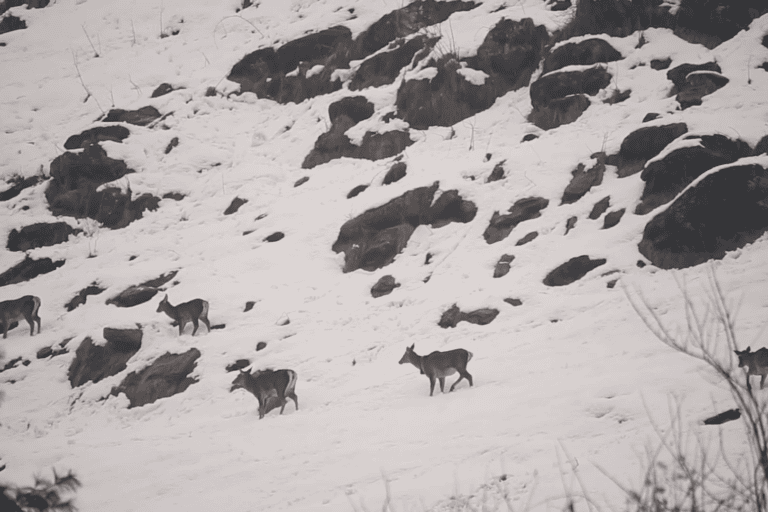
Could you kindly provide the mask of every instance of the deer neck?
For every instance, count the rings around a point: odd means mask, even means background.
[[[414,352],[411,352],[409,359],[409,360],[413,365],[419,369],[422,374],[424,374],[423,362],[424,358],[423,356],[420,356]]]
[[[177,311],[176,307],[172,306],[169,302],[164,302],[166,303],[162,303],[162,310],[166,315],[175,320],[177,319]]]

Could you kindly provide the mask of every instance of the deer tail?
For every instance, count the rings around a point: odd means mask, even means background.
[[[34,296],[32,297],[33,301],[33,305],[32,314],[33,317],[37,316],[37,314],[41,304],[41,300],[38,296]]]
[[[468,362],[472,359],[473,355],[473,353],[469,351],[467,351],[468,356],[467,358],[467,362]]]
[[[203,299],[202,304],[202,310],[200,316],[202,318],[208,319],[207,318],[208,313],[209,309],[209,303]]]
[[[289,377],[289,381],[286,387],[286,389],[285,394],[292,393],[294,392],[296,383],[297,381],[297,375],[295,371],[291,370],[288,371]]]

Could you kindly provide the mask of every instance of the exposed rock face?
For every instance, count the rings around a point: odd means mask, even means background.
[[[50,258],[33,259],[26,255],[24,260],[3,272],[0,276],[0,286],[4,286],[30,280],[39,275],[51,272],[64,265],[65,260],[52,261]]]
[[[11,15],[7,15],[0,18],[0,34],[3,34],[9,32],[26,28],[26,22],[18,17]]]
[[[541,216],[540,211],[546,207],[549,203],[547,199],[539,197],[531,197],[518,200],[509,210],[509,213],[502,215],[495,211],[483,236],[488,244],[495,243],[502,240],[507,237],[516,226],[523,221],[533,219]]]
[[[463,200],[455,190],[445,192],[432,204],[440,183],[436,182],[431,186],[413,189],[381,206],[367,211],[357,217],[346,222],[341,228],[337,239],[331,248],[336,252],[345,252],[345,272],[350,272],[360,268],[370,271],[378,269],[391,263],[404,247],[416,227],[423,224],[439,227],[451,222],[470,222],[475,216],[477,209],[473,203]]]
[[[89,217],[111,228],[120,228],[141,217],[145,210],[153,210],[158,207],[160,199],[149,194],[143,194],[132,201],[130,190],[126,193],[119,189],[110,187],[96,191],[99,186],[118,179],[131,172],[123,161],[109,158],[104,150],[97,144],[86,145],[81,153],[66,152],[52,161],[50,168],[52,180],[45,192],[51,211],[56,215],[66,215],[80,218]]]
[[[176,354],[166,353],[155,360],[152,364],[137,372],[132,372],[125,377],[119,386],[112,389],[111,394],[116,396],[120,393],[124,393],[130,401],[129,408],[138,407],[152,403],[159,399],[172,396],[184,391],[198,380],[188,375],[195,369],[196,361],[201,355],[199,350],[193,348],[182,354]]]
[[[573,258],[554,269],[544,278],[543,283],[548,286],[562,286],[570,284],[580,279],[593,269],[606,263],[607,259],[592,259],[585,255]]]
[[[17,196],[25,189],[33,186],[39,183],[42,179],[38,176],[33,176],[23,179],[16,179],[8,181],[11,185],[9,188],[0,193],[0,201],[7,201]]]
[[[387,185],[396,182],[405,177],[407,168],[407,163],[400,161],[392,165],[392,166],[386,174],[383,179],[382,184]]]
[[[494,308],[484,308],[468,312],[462,312],[455,303],[453,306],[443,313],[438,325],[443,328],[455,328],[460,321],[465,321],[479,325],[486,325],[492,322],[500,312]]]
[[[93,283],[85,288],[81,290],[64,306],[68,311],[72,311],[81,305],[86,303],[87,296],[92,295],[97,295],[103,292],[105,288],[102,288],[95,283]]]
[[[151,97],[152,98],[160,97],[169,93],[173,91],[174,89],[170,84],[166,83],[162,83],[152,92]]]
[[[700,64],[683,64],[675,67],[667,72],[667,78],[672,81],[674,85],[671,94],[675,95],[682,109],[697,105],[701,105],[703,96],[710,94],[728,83],[728,79],[720,74],[721,68],[714,62]]]
[[[132,307],[146,302],[152,299],[158,292],[158,288],[175,277],[178,271],[173,271],[169,273],[162,275],[157,278],[147,281],[139,285],[131,286],[105,302],[106,305],[113,304],[118,307]]]
[[[64,144],[64,148],[69,150],[83,148],[89,145],[104,141],[108,141],[121,142],[130,135],[130,131],[126,127],[119,125],[111,125],[109,126],[100,126],[89,129],[77,135],[70,136]]]
[[[705,177],[693,187],[689,188],[661,213],[655,216],[646,226],[638,250],[656,266],[665,269],[690,267],[712,259],[721,259],[729,251],[737,249],[753,242],[768,230],[768,171],[758,164],[727,167]]]
[[[246,204],[249,200],[238,197],[234,197],[229,206],[223,211],[224,215],[230,215],[237,212],[242,205]]]
[[[146,126],[162,116],[153,106],[146,106],[134,111],[128,111],[121,109],[111,109],[102,120],[104,122],[123,122],[139,126]]]
[[[585,170],[584,164],[580,163],[577,168],[572,173],[573,178],[565,190],[561,200],[561,204],[570,204],[576,202],[588,192],[591,188],[601,184],[605,170],[606,155],[603,153],[597,153],[591,156],[597,160],[596,164],[588,170]]]
[[[643,127],[627,135],[621,144],[619,153],[608,158],[607,164],[618,166],[617,173],[619,177],[625,177],[635,174],[640,171],[648,160],[658,155],[668,144],[688,131],[686,123],[676,123],[667,125]]]
[[[332,125],[328,132],[321,135],[317,140],[313,149],[307,156],[302,164],[302,168],[311,168],[340,157],[361,158],[376,160],[396,155],[413,143],[408,132],[398,131],[391,131],[383,133],[366,133],[360,146],[353,144],[345,132],[361,121],[370,118],[374,112],[374,106],[363,96],[346,97],[329,105],[329,115]]]
[[[574,121],[589,106],[589,101],[584,95],[594,95],[611,83],[611,75],[603,67],[595,67],[579,71],[555,72],[543,76],[530,85],[530,93],[533,110],[528,120],[543,129],[549,129],[568,123],[564,122],[556,124],[555,119]],[[564,116],[565,112],[572,115]],[[578,116],[571,119],[577,112]],[[579,101],[574,98],[584,98]],[[554,114],[559,112],[559,116]]]
[[[363,61],[358,68],[349,84],[349,89],[354,91],[364,89],[368,87],[377,87],[393,83],[403,68],[411,64],[418,53],[427,53],[436,43],[438,39],[422,36],[417,36],[407,40],[399,39],[391,44],[395,47],[391,51],[381,52]]]
[[[575,11],[572,21],[559,33],[558,40],[564,40],[573,37],[588,34],[604,34],[620,37],[625,37],[636,31],[646,29],[650,27],[665,27],[670,28],[674,26],[674,18],[663,4],[657,0],[592,0],[587,2],[577,2]]]
[[[644,214],[671,200],[695,179],[708,170],[716,166],[734,162],[740,158],[750,156],[752,151],[748,144],[739,140],[733,140],[718,134],[701,136],[690,136],[685,139],[699,139],[699,146],[683,147],[672,151],[663,158],[649,163],[643,171],[641,177],[646,183],[640,202],[636,208],[635,213]]]
[[[498,278],[502,277],[508,273],[510,269],[510,264],[515,258],[513,255],[505,254],[501,256],[494,269],[493,277]]]
[[[589,65],[601,62],[607,62],[616,61],[622,59],[622,55],[606,41],[604,39],[594,38],[575,43],[567,43],[558,47],[547,56],[543,65],[543,74],[571,65]]]
[[[78,234],[80,230],[73,229],[70,225],[64,222],[58,222],[56,223],[38,223],[23,227],[20,231],[13,229],[9,234],[6,248],[11,251],[27,251],[34,248],[55,245],[61,243],[66,242],[71,234]]]
[[[380,278],[377,282],[371,289],[371,293],[372,297],[377,298],[386,295],[390,294],[395,288],[400,286],[400,284],[396,282],[393,276],[389,275],[385,275]]]
[[[527,85],[540,60],[544,46],[548,40],[548,35],[544,26],[536,26],[530,18],[518,21],[503,19],[490,31],[478,49],[476,57],[466,59],[470,70],[481,71],[487,76],[481,85],[466,80],[462,66],[452,55],[447,55],[434,64],[438,72],[432,79],[409,80],[402,83],[397,93],[397,115],[416,129],[425,129],[431,126],[450,126],[490,107],[496,99],[507,92]]]
[[[486,180],[486,183],[503,180],[505,176],[505,172],[504,165],[507,160],[503,160],[496,164]]]
[[[521,246],[526,244],[532,241],[536,238],[538,237],[538,232],[534,231],[527,234],[516,242],[515,246]]]
[[[689,41],[702,44],[711,49],[717,46],[724,41],[729,40],[742,30],[748,28],[752,20],[757,18],[768,12],[768,4],[761,0],[743,0],[739,1],[723,0],[682,0],[676,15],[676,20],[675,34]]]
[[[355,187],[347,194],[347,199],[355,197],[361,193],[368,188],[368,185],[359,185]]]
[[[102,346],[94,345],[91,338],[87,337],[82,341],[70,366],[68,376],[70,383],[73,388],[80,386],[90,381],[95,383],[106,377],[115,375],[125,369],[127,361],[140,349],[143,332],[139,329],[117,329],[105,328],[103,333],[106,343]]]
[[[603,229],[608,229],[618,224],[623,216],[626,210],[625,208],[621,208],[623,209],[616,210],[609,213],[605,216],[604,221]]]

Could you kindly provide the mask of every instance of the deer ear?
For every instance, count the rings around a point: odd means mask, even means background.
[[[744,352],[748,353],[751,352],[751,348],[749,345],[745,350]]]
[[[413,350],[415,346],[415,343],[411,345],[410,349]]]

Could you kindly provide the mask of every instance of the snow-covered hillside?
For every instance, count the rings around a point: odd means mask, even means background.
[[[755,146],[768,132],[768,72],[756,66],[768,59],[768,14],[714,49],[681,40],[668,29],[653,28],[621,38],[602,35],[623,57],[603,65],[613,78],[578,120],[547,131],[530,124],[531,100],[528,86],[504,94],[492,107],[452,126],[409,131],[413,143],[401,153],[408,173],[394,184],[381,184],[395,158],[375,160],[340,158],[307,170],[301,164],[330,125],[328,106],[347,96],[364,95],[378,113],[347,131],[353,143],[369,131],[409,128],[404,120],[383,123],[381,114],[392,110],[401,80],[431,74],[424,67],[403,72],[393,84],[353,92],[347,87],[297,103],[282,104],[245,93],[225,77],[246,54],[340,24],[356,36],[403,0],[261,0],[242,10],[237,0],[59,0],[42,9],[11,8],[28,27],[1,35],[0,179],[48,175],[67,138],[90,128],[111,108],[132,110],[151,105],[165,117],[149,126],[128,125],[129,138],[99,143],[106,153],[135,171],[111,184],[138,195],[180,193],[125,227],[111,230],[92,220],[53,216],[45,196],[48,179],[1,203],[0,239],[33,223],[63,221],[83,231],[66,242],[26,251],[33,258],[65,262],[55,271],[0,288],[0,301],[32,294],[41,298],[42,333],[30,338],[24,321],[1,342],[2,361],[29,360],[0,373],[0,446],[1,480],[27,486],[35,473],[73,469],[83,483],[75,501],[80,511],[331,511],[381,508],[388,493],[395,511],[442,509],[452,495],[491,501],[505,488],[514,510],[562,510],[564,497],[584,495],[608,510],[621,509],[624,494],[599,468],[630,486],[640,484],[645,446],[658,442],[653,423],[666,427],[679,399],[685,429],[713,437],[721,427],[736,455],[747,448],[740,423],[703,427],[702,420],[733,406],[727,387],[706,366],[663,345],[646,328],[625,295],[642,292],[665,321],[685,326],[678,281],[704,301],[710,267],[737,308],[740,345],[764,346],[768,244],[764,237],[715,261],[679,271],[658,269],[637,251],[647,222],[671,202],[643,216],[633,213],[646,186],[639,173],[621,179],[609,164],[602,181],[572,205],[559,202],[579,163],[591,168],[595,152],[614,154],[650,111],[661,115],[657,124],[686,123],[689,135],[721,134]],[[478,208],[472,221],[417,226],[402,252],[385,268],[344,273],[345,255],[331,250],[344,223],[403,194],[439,182],[437,196],[453,189]],[[472,57],[498,20],[528,18],[552,32],[565,25],[575,9],[553,12],[540,0],[481,2],[423,33],[444,37],[432,52]],[[183,392],[134,409],[124,394],[110,396],[112,388],[165,353],[183,353],[194,347],[201,353],[192,376],[198,380]],[[120,373],[72,389],[67,375],[78,345],[87,337],[102,345],[104,327],[133,328],[143,329],[141,348]],[[259,421],[256,398],[242,390],[229,393],[235,374],[224,369],[238,359],[248,359],[254,368],[290,368],[297,372],[298,411],[290,401],[282,417],[275,410]],[[397,365],[407,345],[415,344],[418,354],[463,347],[475,354],[468,366],[475,384],[430,397],[428,380],[411,365]],[[668,59],[675,65],[716,61],[729,84],[704,97],[702,104],[681,111],[665,72],[650,68],[651,59]],[[223,328],[180,335],[156,306],[166,292],[173,304],[199,297],[210,302],[210,322]],[[517,200],[536,196],[550,204],[495,244],[482,237],[495,212],[506,212]],[[607,261],[569,286],[545,286],[543,277],[566,261],[581,254]],[[126,288],[178,270],[152,301],[121,309],[106,302]],[[500,314],[488,325],[437,326],[442,314],[455,303],[463,312],[492,307]],[[603,197],[627,211],[613,228],[587,216]],[[92,282],[105,290],[70,312],[64,305]],[[369,289],[385,274],[400,283],[389,295],[373,298]],[[0,272],[24,260],[24,252],[0,250]],[[68,339],[68,353],[38,360],[37,352]],[[494,279],[494,268],[503,254],[515,255],[508,274]],[[631,89],[630,98],[616,104],[604,102],[617,90]],[[487,182],[494,166],[504,160],[505,178]],[[149,98],[160,83],[172,84],[173,93]],[[247,200],[234,214],[223,213],[235,197]],[[768,168],[768,155],[740,160]],[[468,81],[483,83],[482,73],[468,70]],[[516,242],[535,230],[539,236],[522,246]],[[346,198],[356,185],[370,185],[361,194]],[[566,234],[566,222],[575,215],[579,222]],[[278,231],[286,236],[273,243],[265,239]]]

